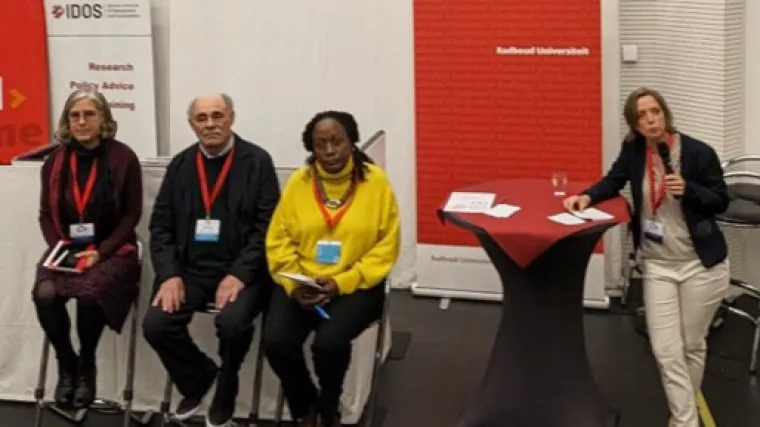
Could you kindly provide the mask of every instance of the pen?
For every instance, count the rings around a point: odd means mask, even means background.
[[[330,317],[324,309],[324,308],[318,305],[315,305],[314,307],[317,312],[319,316],[326,320],[330,320]]]

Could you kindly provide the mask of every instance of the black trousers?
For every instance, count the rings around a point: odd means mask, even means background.
[[[160,306],[150,306],[143,321],[143,330],[146,340],[157,353],[172,381],[183,396],[197,396],[205,391],[217,373],[217,367],[213,360],[203,353],[190,336],[188,326],[196,312],[204,310],[208,303],[215,301],[216,291],[221,278],[213,280],[185,277],[185,301],[177,312],[171,313],[164,312]],[[263,288],[256,285],[251,285],[244,288],[233,303],[227,303],[215,319],[215,324],[219,341],[218,351],[222,364],[219,374],[220,378],[225,377],[237,385],[237,374],[253,340],[255,318],[262,310],[269,294]],[[230,399],[237,395],[237,390],[230,390]]]
[[[39,322],[55,352],[59,365],[59,373],[66,372],[73,374],[78,368],[77,364],[82,364],[86,368],[95,366],[95,357],[98,344],[106,324],[106,317],[101,307],[95,302],[77,300],[76,328],[80,343],[79,357],[73,348],[70,336],[71,323],[66,307],[68,298],[58,295],[51,280],[42,280],[36,284],[32,294]]]
[[[338,411],[345,377],[350,362],[352,341],[375,321],[381,318],[385,298],[384,283],[368,290],[361,290],[349,295],[340,296],[324,308],[332,319],[324,320],[313,311],[304,309],[288,296],[279,285],[273,291],[264,329],[265,353],[271,367],[279,378],[293,418],[299,420],[315,408],[325,425],[331,425]],[[303,345],[311,331],[315,332],[312,350],[315,372],[319,382],[319,392],[312,381],[304,359]]]

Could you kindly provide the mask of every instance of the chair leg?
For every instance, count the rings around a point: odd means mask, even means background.
[[[754,375],[757,371],[758,357],[758,350],[760,346],[760,317],[756,321],[754,332],[754,336],[752,348],[750,367],[750,373]]]
[[[364,427],[372,427],[376,410],[379,379],[379,373],[383,357],[386,334],[387,334],[385,316],[383,317],[378,325],[377,337],[373,365],[367,409],[365,416]]]
[[[139,307],[137,298],[134,303],[129,342],[126,379],[123,394],[123,427],[129,427],[132,420],[141,425],[148,425],[151,421],[153,417],[153,411],[147,411],[141,416],[136,415],[133,410],[134,388],[136,357],[137,331],[139,330],[138,319]]]
[[[41,426],[45,404],[44,400],[45,396],[45,388],[47,372],[47,368],[49,355],[49,342],[46,336],[43,340],[42,350],[37,385],[34,391],[34,396],[36,405],[34,427],[41,427]]]
[[[285,400],[284,396],[284,392],[282,386],[279,386],[278,389],[277,399],[275,411],[275,426],[280,427],[282,423],[282,419],[284,408]]]
[[[34,393],[36,402],[35,427],[41,427],[44,409],[49,409],[55,414],[74,424],[80,424],[83,422],[88,410],[87,408],[82,408],[77,410],[71,411],[57,406],[55,402],[47,405],[44,400],[45,394],[45,388],[50,345],[49,340],[45,337],[43,341],[43,347],[37,386]]]
[[[750,322],[754,327],[754,334],[751,352],[751,359],[749,368],[750,374],[755,374],[757,370],[758,359],[757,355],[760,344],[760,316],[754,317],[747,312],[730,305],[724,305],[725,309],[729,312]]]
[[[264,341],[261,332],[259,335],[259,342],[254,375],[255,375],[252,396],[251,411],[249,417],[249,424],[255,427],[257,427],[259,423],[259,411],[261,392],[263,380],[263,364],[264,356],[263,345]]]
[[[138,311],[137,299],[135,299],[132,316],[128,353],[127,367],[127,371],[125,384],[125,388],[123,392],[124,408],[124,414],[123,427],[129,427],[132,416],[132,407],[134,384],[134,373],[136,354],[136,335],[138,326],[137,321]]]
[[[171,379],[167,374],[165,389],[163,399],[160,405],[161,417],[160,426],[164,427],[168,425],[172,422],[171,417],[170,409],[172,393],[172,387],[173,385]]]

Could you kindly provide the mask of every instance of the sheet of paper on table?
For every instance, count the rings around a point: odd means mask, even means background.
[[[517,212],[521,209],[520,207],[506,204],[499,204],[494,206],[490,209],[484,212],[484,214],[494,217],[499,218],[507,218]]]
[[[607,220],[615,218],[610,214],[595,208],[589,208],[582,211],[578,211],[572,212],[573,215],[579,218],[593,221],[598,220]]]
[[[496,195],[492,193],[466,192],[452,192],[444,208],[444,211],[449,212],[472,213],[483,213],[491,209]]]
[[[586,221],[583,219],[577,217],[572,214],[566,212],[559,214],[553,215],[548,217],[548,219],[554,222],[565,225],[575,225],[584,224]]]

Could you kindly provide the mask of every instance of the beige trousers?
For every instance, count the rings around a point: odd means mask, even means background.
[[[676,261],[644,260],[644,298],[647,325],[652,349],[655,356],[668,402],[673,427],[699,427],[699,417],[695,398],[701,387],[707,350],[706,338],[712,319],[729,286],[729,275],[728,260],[708,270],[698,261]]]

